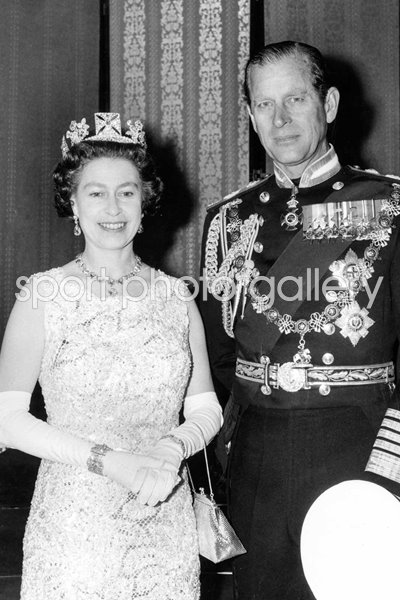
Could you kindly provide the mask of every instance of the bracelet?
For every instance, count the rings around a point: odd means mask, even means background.
[[[182,458],[184,459],[188,458],[185,444],[182,439],[179,438],[179,437],[172,434],[167,434],[160,439],[170,439],[176,443],[177,444],[178,444],[181,449],[182,453]]]
[[[87,467],[89,471],[99,475],[103,475],[103,458],[107,452],[111,451],[111,448],[104,444],[95,444],[91,449],[89,457],[87,460]]]

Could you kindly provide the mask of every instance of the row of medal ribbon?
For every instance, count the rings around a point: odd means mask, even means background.
[[[388,201],[381,199],[373,199],[348,202],[338,202],[303,206],[303,230],[305,238],[311,240],[333,239],[339,238],[363,240],[372,239],[377,230],[390,229],[393,220],[392,216],[381,212],[383,203]]]

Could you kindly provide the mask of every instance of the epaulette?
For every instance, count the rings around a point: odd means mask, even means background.
[[[208,211],[212,209],[218,208],[224,204],[244,194],[251,190],[256,189],[272,176],[272,173],[261,179],[249,182],[247,185],[225,196],[221,199],[209,205],[206,210]]]
[[[347,165],[351,172],[369,177],[373,176],[376,179],[396,183],[398,183],[400,179],[400,176],[392,174],[380,174],[377,170],[373,169],[362,169],[358,166]]]

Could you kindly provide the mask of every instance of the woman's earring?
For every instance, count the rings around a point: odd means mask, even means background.
[[[76,236],[80,236],[81,234],[81,229],[79,223],[79,217],[76,215],[73,216],[73,217],[75,225],[74,226],[74,235]]]
[[[138,228],[137,233],[140,234],[143,232],[143,220],[144,214],[142,211],[141,216],[141,221]]]

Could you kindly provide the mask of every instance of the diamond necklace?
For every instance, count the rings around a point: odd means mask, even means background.
[[[82,254],[79,254],[75,259],[76,264],[78,265],[81,270],[83,274],[100,283],[104,282],[107,284],[108,288],[107,292],[109,296],[114,296],[118,295],[117,284],[121,285],[127,280],[131,279],[137,275],[140,271],[142,266],[142,262],[139,256],[135,255],[135,263],[133,269],[128,273],[124,275],[117,279],[112,278],[106,275],[99,275],[94,272],[90,271],[84,262],[82,258]],[[105,271],[103,266],[100,271]]]

